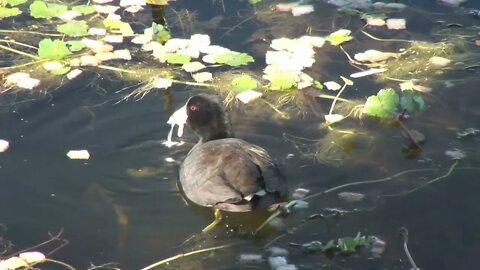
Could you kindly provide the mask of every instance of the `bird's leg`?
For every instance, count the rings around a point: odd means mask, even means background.
[[[202,233],[206,233],[208,232],[221,222],[223,219],[221,212],[219,209],[215,209],[214,212],[214,214],[215,218],[213,222],[207,226],[202,230]]]

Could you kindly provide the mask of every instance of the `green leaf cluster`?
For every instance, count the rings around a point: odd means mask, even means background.
[[[232,52],[228,52],[219,55],[214,58],[214,59],[217,63],[224,64],[231,66],[237,66],[246,65],[250,62],[254,62],[254,58],[248,54],[244,53]]]
[[[16,16],[22,13],[19,8],[13,7],[14,8],[1,7],[0,5],[0,19],[3,18],[9,17]]]
[[[71,53],[69,49],[68,49],[65,41],[59,40],[43,39],[39,44],[38,54],[41,58],[45,59],[56,60],[60,60]]]
[[[190,62],[191,59],[190,56],[182,54],[168,53],[166,54],[165,55],[165,59],[167,63],[174,64],[184,64]]]
[[[0,0],[0,6],[5,7],[7,5],[11,6],[12,7],[17,6],[26,2],[28,1],[26,0]]]
[[[402,94],[400,99],[400,103],[401,107],[409,112],[409,113],[413,113],[423,109],[425,107],[425,103],[420,93],[415,91],[409,90],[404,90],[406,91],[402,91]]]
[[[269,88],[273,90],[287,90],[292,88],[296,85],[297,77],[295,73],[291,71],[285,70],[277,70],[269,74],[269,78],[270,82]]]
[[[69,36],[76,37],[84,36],[88,35],[88,29],[89,27],[85,21],[69,21],[69,22],[57,26],[57,31],[61,33],[65,34]]]
[[[375,95],[368,97],[363,109],[363,113],[367,114],[367,115],[379,117],[383,118],[392,116],[396,110],[399,103],[399,97],[395,90],[391,88],[386,89],[382,89]]]
[[[346,29],[341,29],[337,31],[336,31],[325,37],[325,41],[326,40],[332,44],[332,45],[337,46],[354,38],[351,35],[350,37],[351,31]]]
[[[355,237],[348,237],[340,238],[336,240],[331,240],[323,244],[318,241],[314,241],[301,245],[302,252],[309,253],[320,252],[333,254],[344,255],[348,255],[355,254],[359,248],[371,245],[375,241],[370,237],[362,236],[359,232]]]
[[[162,44],[169,40],[171,37],[171,35],[167,28],[160,24],[154,22],[152,23],[153,35],[153,40],[158,42]]]
[[[74,11],[83,14],[81,15],[86,15],[91,14],[96,12],[94,11],[96,11],[94,7],[89,5],[80,5],[72,7],[72,11]]]
[[[34,1],[30,6],[30,13],[32,17],[37,18],[43,18],[48,19],[53,17],[57,17],[61,15],[67,11],[68,7],[65,5],[51,3],[47,3],[42,1]]]
[[[253,79],[251,76],[247,75],[242,75],[233,79],[231,82],[234,92],[239,93],[248,90],[252,90],[256,88],[258,84],[257,80]]]
[[[66,41],[66,44],[70,52],[75,52],[79,51],[86,47],[84,43],[82,41],[76,40],[72,40],[70,41]]]

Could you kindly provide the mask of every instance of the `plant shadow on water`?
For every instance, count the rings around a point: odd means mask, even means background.
[[[120,269],[139,269],[167,257],[173,260],[157,268],[172,269],[274,269],[269,259],[274,254],[287,257],[288,263],[302,269],[410,269],[398,228],[405,226],[409,232],[409,247],[417,266],[423,269],[471,269],[480,250],[480,208],[476,202],[478,186],[478,132],[467,136],[459,135],[468,128],[478,128],[478,45],[473,47],[478,19],[467,14],[468,9],[480,8],[476,2],[462,9],[434,5],[425,0],[393,15],[409,18],[407,30],[397,32],[366,25],[359,16],[347,15],[320,1],[314,1],[315,13],[297,17],[275,10],[276,1],[258,3],[216,1],[206,4],[192,0],[172,2],[165,10],[172,37],[188,37],[196,33],[209,33],[213,43],[251,54],[256,60],[246,68],[238,68],[251,60],[247,55],[225,60],[237,69],[216,63],[208,68],[217,70],[219,80],[212,83],[193,82],[178,66],[163,68],[167,64],[143,58],[137,63],[88,70],[78,79],[70,81],[37,67],[20,70],[46,80],[40,92],[17,91],[7,84],[0,86],[0,138],[10,141],[10,146],[0,157],[0,261],[16,252],[42,242],[63,229],[62,238],[70,242],[49,257],[84,269],[110,262],[118,262]],[[310,207],[289,215],[280,215],[283,227],[276,229],[268,225],[256,236],[251,235],[269,215],[256,213],[226,215],[226,222],[204,236],[199,231],[213,219],[213,210],[186,205],[177,187],[179,164],[197,139],[187,127],[185,144],[169,148],[162,144],[167,137],[169,116],[193,94],[217,89],[227,99],[235,136],[264,147],[281,166],[288,178],[291,190],[302,188],[311,190],[304,199]],[[299,74],[283,73],[262,74],[270,41],[281,37],[298,38],[306,33],[323,37],[341,28],[351,29],[354,39],[337,47],[315,48],[315,62],[308,73],[314,80],[306,90],[289,89],[303,81],[284,80],[276,83],[271,77],[293,77]],[[264,94],[261,99],[246,105],[237,101],[233,83],[234,79],[247,74],[246,81]],[[392,59],[364,65],[356,60],[348,61],[348,56],[372,48],[393,52]],[[353,86],[340,77],[357,71],[359,65],[364,68],[386,67],[390,70],[376,79],[358,78]],[[362,249],[350,240],[358,233],[362,236],[376,236],[387,244],[384,252],[376,255],[368,244]],[[9,65],[25,65],[5,47],[1,48],[2,81],[10,72]],[[137,33],[152,23],[148,8],[135,15],[126,15]],[[91,155],[89,160],[69,160],[64,154],[73,149],[88,149]],[[172,87],[158,91],[151,86],[159,75],[175,81]],[[439,68],[429,66],[433,55],[448,58],[457,64]],[[344,82],[344,92],[314,88],[328,81]],[[326,114],[346,117],[339,122],[325,123]],[[2,44],[19,45],[5,36],[14,33],[2,32]],[[351,242],[343,254],[341,245],[328,248],[329,243],[347,242]],[[19,28],[31,18],[24,14],[17,18]],[[400,92],[397,80],[408,83],[406,91]],[[431,41],[435,44],[410,43],[404,39]],[[312,241],[322,242],[315,250],[307,250]],[[56,247],[43,246],[38,249],[46,254]],[[433,91],[416,95],[411,88]],[[466,152],[466,158],[452,157]],[[413,64],[420,57],[422,66]]]

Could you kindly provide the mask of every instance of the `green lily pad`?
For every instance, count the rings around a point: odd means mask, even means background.
[[[248,90],[252,90],[256,88],[258,84],[257,80],[253,79],[251,76],[247,75],[243,75],[233,79],[231,82],[233,89],[236,93],[239,93]]]
[[[69,21],[69,22],[57,26],[57,31],[61,33],[65,34],[69,36],[76,37],[84,36],[88,35],[88,28],[89,28],[86,22],[84,21]]]
[[[63,66],[65,67],[58,68],[51,71],[49,71],[53,74],[58,75],[62,75],[68,73],[71,69],[71,67],[69,66]]]
[[[391,88],[386,89],[382,89],[376,94],[378,95],[368,97],[363,109],[363,113],[371,116],[384,117],[390,117],[396,110],[399,103],[399,97],[395,90]]]
[[[314,80],[313,84],[313,88],[314,87],[318,89],[321,90],[325,87],[324,86],[320,81]]]
[[[86,47],[84,43],[82,41],[76,40],[72,40],[70,41],[66,41],[66,44],[68,48],[71,52],[76,52],[81,50]]]
[[[66,43],[63,41],[59,40],[43,39],[39,44],[38,54],[41,58],[54,60],[58,60],[62,59],[66,56],[71,53],[67,47]]]
[[[215,57],[214,59],[217,63],[224,64],[232,66],[237,66],[246,65],[250,62],[254,62],[254,58],[248,54],[244,53],[232,52],[226,52],[228,53],[221,54]]]
[[[32,17],[37,18],[43,18],[48,19],[53,17],[57,17],[59,16],[68,10],[68,7],[65,5],[56,4],[52,3],[46,3],[42,1],[34,1],[30,6],[30,13]]]
[[[191,59],[190,56],[183,54],[182,54],[169,53],[165,54],[165,59],[167,63],[174,64],[184,64],[190,62]]]
[[[85,15],[91,14],[96,12],[95,8],[93,6],[87,5],[80,5],[72,7],[73,12],[74,11],[82,14]]]
[[[7,4],[13,7],[14,6],[16,6],[24,3],[28,1],[26,0],[2,0],[1,2],[0,0],[0,4],[5,4],[3,5]]]
[[[22,13],[19,9],[15,7],[13,8],[0,7],[0,18],[4,18],[9,17],[16,16]]]
[[[404,90],[406,91],[402,91],[402,94],[400,99],[400,103],[401,107],[411,113],[413,113],[422,109],[425,107],[425,103],[420,93],[415,91],[409,90]]]
[[[324,38],[328,41],[332,44],[332,45],[337,46],[343,43],[352,39],[354,38],[351,35],[350,37],[351,31],[347,29],[341,29],[337,31],[330,34],[330,35]]]
[[[296,84],[296,74],[291,71],[281,70],[277,70],[267,75],[270,82],[269,88],[273,90],[287,90],[293,88]]]

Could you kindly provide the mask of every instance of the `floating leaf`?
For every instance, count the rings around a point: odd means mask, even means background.
[[[323,83],[327,89],[332,91],[336,91],[340,89],[341,89],[342,86],[336,82],[334,81],[328,81]]]
[[[28,1],[26,0],[2,0],[4,1],[0,1],[0,5],[2,3],[10,4],[9,5],[13,7],[14,6],[16,6],[24,3]]]
[[[38,54],[41,58],[54,60],[58,60],[62,59],[66,56],[71,53],[66,44],[64,41],[59,40],[43,39],[39,44]]]
[[[425,103],[420,93],[415,91],[409,90],[404,90],[406,91],[402,91],[402,94],[400,100],[400,104],[402,108],[407,110],[408,112],[413,113],[422,109],[425,107]]]
[[[295,86],[297,77],[295,73],[291,71],[287,70],[281,70],[277,69],[272,71],[265,75],[264,74],[264,78],[268,79],[270,82],[269,88],[273,90],[285,90],[293,88]]]
[[[218,55],[214,58],[217,63],[226,64],[226,65],[235,66],[246,65],[250,62],[254,62],[254,58],[251,56],[245,53],[231,52],[226,52],[226,53]]]
[[[256,88],[258,83],[255,79],[248,75],[241,75],[241,76],[234,78],[231,82],[234,92],[239,93],[240,93],[247,90],[252,90]]]
[[[71,67],[69,66],[63,66],[65,67],[61,67],[50,71],[52,74],[57,75],[62,75],[68,73],[71,69]]]
[[[50,3],[46,3],[42,1],[34,1],[30,6],[30,12],[32,17],[37,18],[44,18],[48,19],[53,17],[57,17],[68,10],[68,6],[64,5]]]
[[[354,38],[351,35],[350,37],[351,31],[347,29],[341,29],[337,31],[330,34],[330,35],[324,38],[332,44],[332,45],[336,46],[341,44]]]
[[[66,23],[61,25],[57,25],[57,31],[61,33],[65,34],[69,36],[76,37],[84,36],[88,35],[88,28],[89,28],[86,22],[84,21],[70,21]]]
[[[7,141],[2,139],[0,139],[0,153],[3,152],[7,151],[10,145],[11,144]]]
[[[213,76],[212,73],[208,72],[200,72],[198,73],[192,74],[192,76],[196,82],[201,83],[208,81],[212,81],[213,80]]]
[[[324,88],[323,84],[319,81],[315,80],[313,83],[313,87],[318,88],[316,89],[322,90]]]
[[[324,116],[325,119],[328,124],[332,124],[341,121],[346,117],[340,114],[328,114]]]
[[[81,159],[88,160],[90,156],[88,150],[70,150],[67,152],[67,156],[71,159]]]
[[[171,1],[169,0],[147,0],[145,1],[147,4],[154,5],[168,5],[168,1]]]
[[[72,7],[73,12],[74,11],[82,14],[85,15],[91,14],[96,12],[95,8],[93,6],[87,5],[78,5],[80,6],[76,6]]]
[[[247,90],[243,91],[235,96],[236,98],[245,104],[247,104],[261,97],[263,94],[260,92],[253,90],[249,89],[251,90]]]
[[[166,55],[165,53],[165,60],[167,63],[174,64],[184,64],[190,62],[191,58],[188,55],[171,53],[167,53]]]
[[[4,18],[9,17],[16,16],[22,13],[19,9],[15,7],[13,8],[1,7],[0,5],[0,18]]]
[[[362,53],[358,53],[354,55],[354,59],[361,62],[372,62],[372,63],[384,61],[388,60],[388,59],[397,57],[399,55],[396,53],[387,52],[383,52],[376,50],[371,49]]]
[[[68,48],[71,52],[74,52],[82,50],[86,45],[81,41],[77,40],[74,40],[70,41],[66,41],[66,44]]]
[[[363,111],[366,115],[381,117],[388,117],[392,115],[395,111],[397,107],[399,102],[399,98],[397,93],[393,89],[389,88],[387,89],[382,89],[374,96],[370,96],[367,100],[364,106]]]

